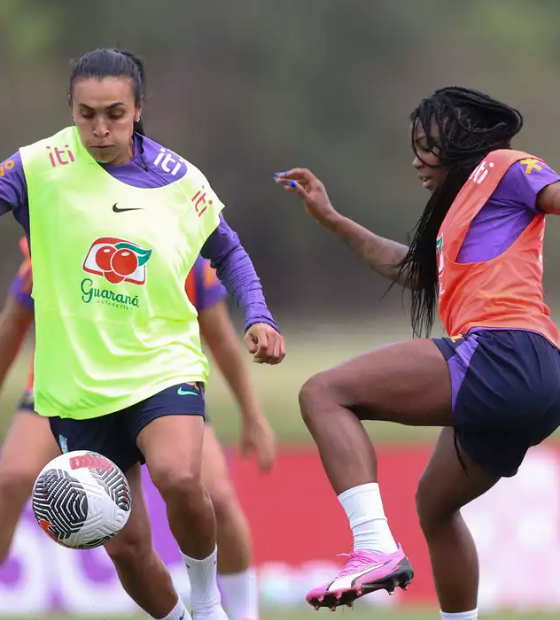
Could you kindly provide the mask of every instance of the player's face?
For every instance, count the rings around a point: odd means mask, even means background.
[[[436,127],[433,123],[430,129],[430,136],[426,135],[421,123],[416,122],[414,127],[413,138],[415,157],[412,164],[416,171],[423,187],[433,193],[443,182],[447,174],[447,168],[442,166],[439,158],[437,145],[439,141],[439,135]]]
[[[73,85],[72,100],[72,115],[84,146],[96,161],[107,164],[122,164],[130,161],[133,155],[133,122],[140,117],[141,109],[137,108],[130,79],[110,77],[101,79],[89,78],[79,80]]]

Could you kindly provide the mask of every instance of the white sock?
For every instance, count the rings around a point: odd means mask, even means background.
[[[454,613],[440,612],[442,620],[478,620],[478,610],[476,609],[472,611]]]
[[[179,596],[178,601],[176,605],[170,613],[160,620],[191,620],[191,617],[186,608],[183,602]]]
[[[242,572],[231,574],[219,574],[218,577],[220,588],[224,596],[224,606],[226,609],[230,620],[258,620],[258,593],[256,573],[254,567],[247,570]]]
[[[191,587],[191,608],[194,614],[205,614],[217,607],[221,607],[221,598],[216,579],[217,565],[217,547],[211,555],[206,558],[201,560],[192,558],[183,554],[183,558],[188,571]]]
[[[378,484],[374,483],[367,483],[347,490],[340,494],[338,498],[347,515],[353,533],[354,545],[354,550],[363,549],[387,554],[396,552],[398,547],[389,528],[383,507]]]

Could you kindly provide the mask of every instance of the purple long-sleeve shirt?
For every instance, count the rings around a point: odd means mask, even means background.
[[[229,226],[221,215],[219,225],[207,240],[200,253],[205,258],[210,259],[219,279],[244,313],[245,329],[256,323],[264,322],[278,329],[267,307],[260,282],[250,258],[241,244],[237,235]],[[180,179],[187,173],[187,163],[169,150],[147,137],[134,134],[134,155],[131,161],[123,165],[100,164],[107,172],[120,181],[132,186],[146,189],[163,187]],[[19,150],[0,166],[0,216],[11,210],[16,219],[22,226],[29,239],[30,233],[27,186]]]

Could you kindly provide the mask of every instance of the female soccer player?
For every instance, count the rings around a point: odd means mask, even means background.
[[[236,398],[242,415],[242,429],[241,450],[244,455],[255,454],[259,466],[264,472],[272,469],[275,453],[274,436],[258,402],[224,298],[226,294],[208,260],[199,257],[186,280],[185,291],[197,311],[201,334]],[[217,566],[220,587],[225,599],[224,605],[231,620],[256,620],[258,616],[258,593],[255,574],[251,566],[251,544],[248,524],[233,488],[223,450],[208,419],[205,428],[202,459],[202,479],[210,495],[216,514],[219,553]],[[0,532],[0,567],[7,556],[21,512],[30,496],[34,482],[44,465],[60,453],[60,449],[54,440],[47,419],[34,413],[33,380],[33,366],[31,366],[25,390],[0,453],[0,523],[4,524]],[[32,273],[27,239],[23,238],[20,243],[25,259],[12,283],[5,305],[0,314],[0,387],[33,322]]]
[[[127,475],[134,498],[131,517],[120,535],[106,545],[126,592],[152,617],[179,620],[189,616],[150,540],[148,516],[142,498],[140,463],[144,461],[166,505],[170,528],[185,558],[192,588],[192,610],[198,619],[225,618],[216,583],[216,526],[212,504],[200,477],[204,428],[204,387],[208,363],[202,352],[196,311],[184,293],[184,282],[199,254],[211,259],[222,282],[244,310],[247,344],[256,362],[278,364],[284,357],[284,343],[269,312],[250,259],[220,214],[223,205],[198,168],[143,135],[141,120],[144,97],[144,70],[139,60],[127,52],[104,49],[88,53],[77,61],[70,76],[69,99],[75,125],[23,149],[6,162],[2,183],[10,197],[2,201],[0,212],[12,210],[29,238],[33,265],[36,341],[34,391],[36,412],[49,418],[51,429],[62,450],[93,450],[113,460]]]
[[[546,213],[560,214],[560,177],[540,159],[510,148],[510,140],[522,129],[521,113],[481,93],[454,87],[441,89],[420,103],[412,114],[413,165],[423,185],[431,194],[409,247],[377,236],[335,211],[321,182],[309,170],[297,169],[277,174],[277,183],[298,194],[310,215],[340,238],[379,274],[412,290],[412,323],[415,336],[429,335],[439,295],[439,314],[449,337],[433,339],[421,338],[375,349],[309,379],[300,392],[301,413],[318,446],[327,475],[347,515],[354,535],[354,549],[345,568],[332,582],[309,592],[307,599],[313,606],[339,606],[377,589],[406,586],[413,576],[412,568],[388,527],[378,488],[376,455],[361,420],[381,420],[410,425],[444,427],[418,489],[417,503],[420,522],[428,544],[442,615],[445,620],[475,620],[477,616],[478,563],[475,546],[459,509],[491,488],[503,476],[514,476],[529,447],[539,444],[560,425],[560,355],[556,345],[559,333],[542,298],[543,240]]]

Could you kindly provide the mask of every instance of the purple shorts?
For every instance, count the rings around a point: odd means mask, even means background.
[[[457,338],[433,339],[447,361],[452,383],[452,404],[456,437],[461,447],[475,462],[494,475],[510,477],[515,475],[529,448],[540,443],[560,426],[560,351],[541,335],[529,330],[474,330]]]

